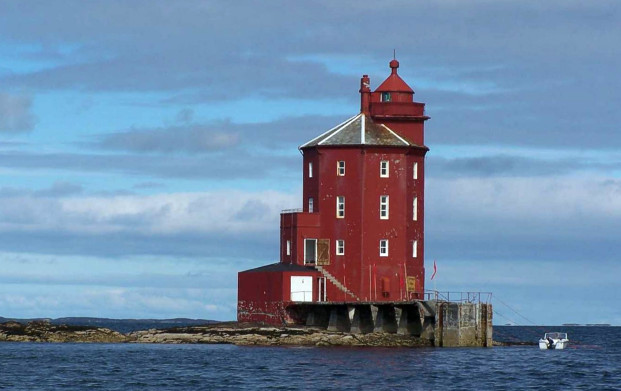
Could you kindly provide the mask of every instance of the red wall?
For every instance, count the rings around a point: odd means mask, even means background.
[[[310,269],[306,271],[246,271],[238,273],[238,300],[237,317],[239,322],[258,322],[270,324],[280,324],[291,323],[285,308],[291,303],[290,297],[291,293],[291,276],[313,276],[313,301],[318,301],[318,282],[319,272]]]
[[[424,212],[424,155],[426,150],[421,148],[377,147],[321,147],[304,151],[304,167],[308,167],[308,162],[313,161],[313,177],[309,179],[307,171],[304,179],[303,202],[306,206],[311,195],[315,200],[315,208],[321,225],[301,237],[330,239],[330,254],[331,264],[323,267],[363,301],[391,301],[408,299],[406,287],[406,275],[417,278],[417,291],[424,291]],[[351,297],[328,283],[328,301],[351,301]],[[389,220],[380,219],[380,195],[389,195]],[[336,196],[345,196],[345,219],[336,218]],[[379,239],[389,239],[389,257],[379,257]],[[383,159],[389,162],[389,178],[380,178],[380,163]],[[345,256],[336,255],[336,239],[345,240]],[[338,160],[346,161],[346,176],[337,176],[336,169]],[[418,197],[418,221],[412,221],[412,205],[414,196]],[[412,258],[412,240],[418,240],[417,258]],[[418,180],[413,180],[413,163],[418,161]],[[303,264],[303,252],[299,251],[294,262]],[[388,294],[383,294],[381,286],[389,285]],[[389,282],[382,285],[382,279]]]

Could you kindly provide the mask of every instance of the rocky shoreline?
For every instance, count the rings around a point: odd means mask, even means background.
[[[127,342],[127,336],[111,329],[84,326],[54,325],[48,322],[42,321],[35,321],[24,324],[12,321],[0,323],[0,342],[81,342],[104,343],[116,343]]]
[[[253,324],[246,324],[234,322],[164,329],[154,329],[131,332],[125,334],[105,328],[85,326],[54,325],[44,321],[24,323],[12,322],[0,323],[0,342],[40,342],[63,343],[146,343],[169,344],[231,344],[243,346],[255,345],[260,346],[362,346],[385,347],[429,347],[434,345],[431,341],[409,336],[383,333],[355,334],[336,332],[329,332],[323,329],[307,327],[269,327]],[[495,346],[504,346],[504,343],[495,343]]]

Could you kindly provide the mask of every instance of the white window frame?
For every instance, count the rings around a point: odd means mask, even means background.
[[[345,176],[345,161],[337,161],[337,176]]]
[[[413,221],[418,221],[418,197],[415,196],[413,199]]]
[[[308,212],[310,213],[314,213],[314,201],[313,197],[309,197],[308,202]]]
[[[314,163],[310,162],[308,164],[308,177],[311,178],[313,177],[313,164]]]
[[[337,196],[336,199],[336,217],[339,218],[344,218],[345,216],[345,197],[343,196]]]
[[[413,258],[417,258],[418,254],[418,242],[417,240],[413,240],[412,245],[412,256]]]
[[[286,255],[289,256],[291,255],[291,242],[292,241],[288,240],[286,242]]]
[[[416,180],[418,179],[418,162],[415,162],[413,165],[413,179]]]
[[[389,161],[385,160],[381,160],[383,161],[380,161],[380,177],[384,178],[388,178],[389,176]]]
[[[389,218],[389,196],[387,195],[381,195],[380,198],[380,219],[384,220],[388,220]]]
[[[379,249],[379,253],[380,257],[388,257],[389,249],[389,243],[387,239],[382,239],[380,240]]]
[[[340,239],[336,241],[336,255],[345,255],[345,241]]]

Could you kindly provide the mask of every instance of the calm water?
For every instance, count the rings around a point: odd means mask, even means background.
[[[562,351],[541,351],[535,346],[520,346],[485,349],[422,349],[247,347],[221,345],[54,344],[0,343],[0,389],[17,390],[251,390],[271,389],[286,390],[311,389],[366,390],[399,389],[403,390],[520,389],[582,389],[621,390],[621,327],[532,327],[495,327],[496,339],[536,341],[544,331],[566,331],[573,342],[572,348]]]

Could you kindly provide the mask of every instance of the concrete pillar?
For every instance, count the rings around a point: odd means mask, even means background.
[[[392,305],[378,305],[378,311],[374,329],[374,333],[375,332],[397,333],[397,321],[395,311],[395,307]]]
[[[348,315],[350,323],[352,322],[355,314],[356,307],[352,305],[351,305],[347,307],[348,313]]]
[[[350,324],[348,311],[347,306],[338,305],[340,306],[334,306],[331,308],[329,320],[327,330],[329,331],[350,332]]]
[[[460,322],[459,316],[460,312],[460,308],[458,303],[449,303],[442,303],[442,308],[443,322],[441,332],[441,337],[442,345],[440,346],[453,347],[460,346],[459,328]]]
[[[354,315],[352,320],[350,332],[364,334],[368,333],[373,332],[374,328],[374,323],[373,323],[371,307],[370,305],[359,305],[355,306],[355,310]]]
[[[415,304],[402,306],[401,309],[401,315],[397,318],[399,319],[398,328],[398,334],[403,335],[417,336],[421,336],[422,326],[419,309]]]
[[[492,347],[493,345],[493,311],[492,304],[487,304],[485,305],[486,311],[486,330],[485,337],[486,335],[485,346],[488,347]]]
[[[421,321],[422,328],[420,333],[420,337],[431,341],[435,341],[436,319],[436,310],[437,302],[433,301],[421,301],[416,303]]]
[[[371,309],[372,321],[374,325],[376,324],[377,320],[377,315],[379,310],[378,306],[375,305],[371,305]]]
[[[491,336],[492,332],[491,315],[491,306],[487,304],[475,303],[451,303],[446,302],[438,304],[435,319],[434,346],[457,347],[475,346],[479,347],[492,346],[492,340]]]
[[[462,303],[458,304],[459,312],[458,324],[459,346],[484,346],[477,339],[477,315],[480,305],[472,303]]]
[[[329,315],[327,310],[325,306],[310,306],[309,311],[307,315],[306,322],[306,326],[327,328],[329,320]]]

